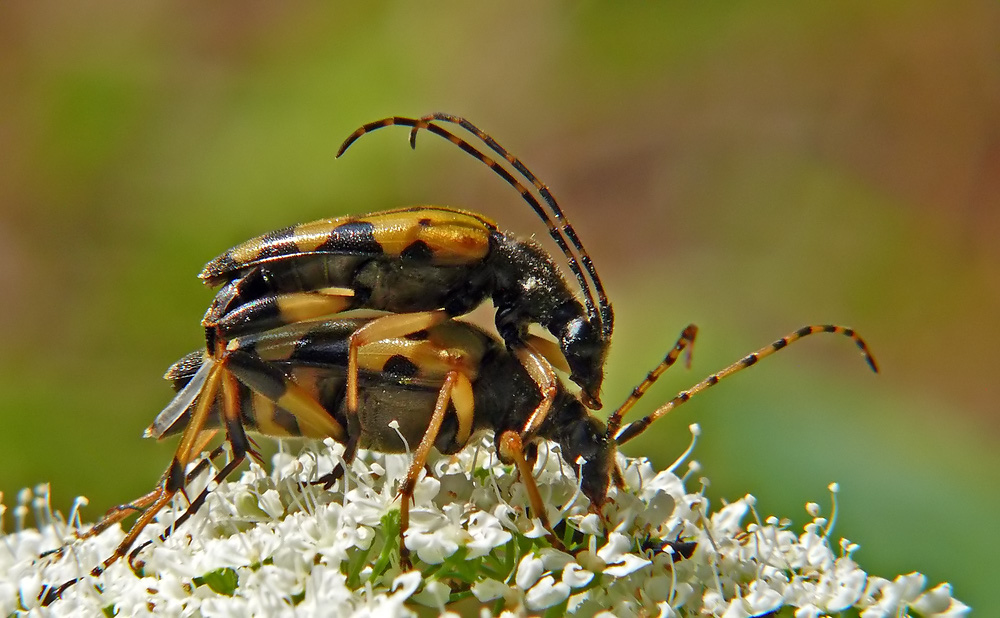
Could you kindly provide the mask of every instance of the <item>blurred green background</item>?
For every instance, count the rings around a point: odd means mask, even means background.
[[[692,421],[704,428],[697,454],[716,500],[755,493],[760,511],[806,520],[803,502],[829,503],[827,483],[841,482],[839,533],[861,544],[860,564],[884,577],[913,570],[954,583],[956,596],[982,610],[999,609],[994,590],[1000,479],[997,352],[1000,325],[1000,8],[993,2],[694,3],[368,3],[345,9],[325,3],[98,1],[81,4],[28,2],[0,4],[0,325],[0,488],[9,506],[18,488],[49,480],[61,508],[79,494],[91,497],[88,518],[150,489],[169,460],[172,445],[142,441],[139,434],[171,395],[159,376],[172,361],[201,344],[199,320],[212,294],[194,277],[206,261],[242,239],[299,221],[421,203],[463,206],[497,218],[506,229],[548,240],[542,226],[499,178],[440,139],[425,136],[411,153],[402,128],[376,133],[335,162],[340,141],[360,124],[388,115],[452,111],[475,120],[521,157],[553,188],[599,266],[619,316],[604,401],[619,402],[691,321],[701,326],[693,370],[672,369],[639,407],[643,413],[711,371],[807,322],[836,322],[854,326],[868,339],[884,371],[875,378],[846,340],[817,336],[692,401],[626,450],[666,466],[684,448]]]

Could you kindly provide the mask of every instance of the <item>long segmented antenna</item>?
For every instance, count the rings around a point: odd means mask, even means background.
[[[470,155],[486,165],[515,189],[546,225],[550,235],[568,260],[569,266],[584,293],[584,301],[588,314],[592,320],[600,320],[602,331],[606,338],[610,338],[613,315],[602,286],[599,294],[595,292],[562,234],[561,229],[544,209],[525,184],[516,179],[509,171],[467,141],[451,132],[424,119],[394,116],[365,124],[352,133],[343,143],[337,153],[338,158],[358,139],[365,134],[385,127],[397,125],[411,127],[411,145],[414,145],[414,133],[420,129],[425,129],[448,140]],[[599,313],[595,305],[595,297],[602,305]],[[592,271],[593,267],[588,255],[587,260]],[[574,243],[580,243],[573,232]],[[527,169],[518,160],[519,168]],[[524,176],[530,181],[534,176]]]
[[[861,351],[867,363],[874,373],[878,373],[878,366],[865,341],[852,329],[835,325],[811,325],[802,328],[746,356],[718,372],[711,375],[689,389],[681,392],[668,402],[647,416],[626,426],[618,433],[622,418],[665,370],[674,363],[681,350],[689,343],[683,333],[677,344],[658,366],[650,372],[645,380],[633,390],[632,394],[608,420],[608,437],[613,436],[618,445],[624,444],[642,433],[655,421],[699,393],[715,385],[724,378],[754,365],[760,360],[775,353],[802,338],[817,333],[828,333],[844,335],[852,339]]]
[[[613,436],[618,432],[623,417],[669,367],[673,365],[685,349],[693,345],[698,329],[696,325],[690,324],[683,330],[674,346],[657,366],[649,372],[642,382],[633,389],[629,396],[609,418],[607,425],[607,436]],[[688,358],[690,365],[690,354]]]
[[[579,254],[582,262],[593,284],[601,314],[601,323],[605,338],[610,339],[613,329],[613,313],[603,285],[589,254],[582,244],[572,225],[566,217],[548,187],[534,175],[526,165],[508,151],[487,133],[463,117],[445,113],[434,113],[420,119],[425,121],[436,120],[457,124],[467,131],[475,135],[492,150],[509,163],[527,180],[536,188],[549,208],[553,217],[558,224],[560,233],[565,235]],[[420,127],[414,127],[411,131],[411,145],[415,144],[416,134]]]

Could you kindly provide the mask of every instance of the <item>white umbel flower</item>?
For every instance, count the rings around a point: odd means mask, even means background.
[[[540,449],[535,473],[553,526],[568,551],[553,548],[529,509],[527,496],[513,469],[500,463],[487,440],[456,455],[433,457],[417,485],[406,541],[416,568],[402,573],[399,561],[399,484],[408,466],[407,456],[360,452],[345,477],[329,491],[309,483],[339,463],[343,447],[331,442],[305,447],[300,456],[277,455],[271,474],[256,466],[213,489],[205,506],[163,543],[157,538],[187,507],[180,499],[141,534],[140,574],[120,560],[96,578],[88,572],[112,552],[124,534],[117,526],[82,541],[74,540],[74,529],[48,507],[48,487],[22,492],[10,509],[0,504],[0,517],[13,518],[13,530],[0,533],[0,615],[43,613],[38,599],[49,588],[80,576],[49,609],[55,615],[112,615],[409,616],[418,604],[442,612],[520,616],[539,612],[619,616],[693,616],[744,617],[782,610],[799,618],[834,615],[852,608],[866,618],[909,616],[958,617],[970,610],[954,598],[948,583],[927,590],[925,577],[916,573],[889,579],[870,576],[851,558],[858,546],[846,540],[830,545],[836,508],[828,521],[817,504],[807,505],[808,523],[797,533],[786,519],[758,517],[756,501],[750,494],[713,512],[700,487],[692,493],[674,472],[689,452],[666,471],[656,472],[647,460],[618,457],[626,488],[611,488],[603,519],[590,511],[573,468],[563,463],[556,447]],[[78,521],[77,503],[68,521]],[[33,512],[36,528],[26,524]]]

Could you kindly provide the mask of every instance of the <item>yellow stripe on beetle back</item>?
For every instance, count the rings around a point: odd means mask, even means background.
[[[295,248],[300,252],[311,252],[328,240],[332,230],[353,220],[353,217],[337,217],[324,219],[302,224],[253,238],[234,247],[227,253],[229,257],[235,264],[247,264],[254,263],[277,244],[281,244],[293,239]]]
[[[368,220],[382,216],[409,215],[416,217],[428,217],[438,221],[443,221],[451,217],[457,220],[475,220],[488,229],[496,230],[498,226],[497,222],[479,213],[468,210],[444,206],[426,205],[420,205],[380,211],[358,216],[358,218]]]
[[[461,265],[480,261],[488,254],[490,236],[494,231],[483,217],[459,211],[433,208],[419,208],[407,210],[394,211],[361,218],[373,226],[374,239],[387,255],[402,255],[418,248],[429,253],[428,257],[436,264],[447,265]]]
[[[227,255],[236,264],[247,264],[256,261],[262,254],[267,245],[263,237],[259,237],[243,242],[230,250]]]

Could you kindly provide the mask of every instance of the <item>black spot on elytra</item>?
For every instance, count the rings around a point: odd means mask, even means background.
[[[403,355],[394,355],[387,361],[383,367],[383,371],[395,376],[407,378],[415,376],[418,371],[417,365]]]
[[[315,250],[346,254],[365,255],[380,255],[384,253],[382,246],[377,241],[375,235],[375,225],[369,222],[361,221],[350,221],[337,227],[332,230],[328,239]]]
[[[433,256],[433,252],[429,246],[423,240],[418,240],[404,248],[400,255],[403,259],[407,259],[421,261],[429,261]]]

